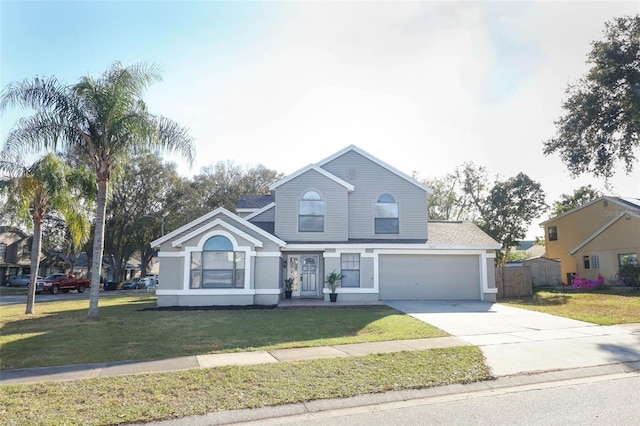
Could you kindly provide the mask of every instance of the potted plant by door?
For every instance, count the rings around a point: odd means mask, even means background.
[[[341,274],[337,274],[335,270],[328,275],[327,276],[325,281],[330,291],[330,302],[337,302],[337,296],[336,289],[342,277]]]
[[[285,288],[285,297],[286,299],[290,299],[292,295],[292,287],[294,280],[292,277],[289,277],[284,280]]]

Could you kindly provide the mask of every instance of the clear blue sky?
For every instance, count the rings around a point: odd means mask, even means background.
[[[171,118],[189,128],[197,143],[197,161],[191,168],[178,160],[180,174],[191,175],[218,161],[231,160],[242,165],[262,164],[287,174],[327,156],[352,143],[410,175],[414,170],[424,177],[443,176],[467,160],[486,167],[492,173],[508,177],[522,171],[542,184],[548,203],[588,182],[601,189],[603,183],[586,176],[573,181],[558,158],[542,156],[542,142],[552,136],[566,85],[578,79],[587,69],[584,61],[592,40],[600,39],[605,21],[617,16],[640,13],[640,2],[366,2],[301,2],[135,1],[0,1],[0,86],[25,78],[53,75],[72,85],[83,75],[98,75],[114,62],[152,62],[162,67],[164,81],[149,89],[146,99],[151,111]],[[640,198],[640,164],[632,176],[618,175],[610,194]],[[0,118],[2,140],[21,112],[9,111]],[[542,234],[535,223],[528,237]]]

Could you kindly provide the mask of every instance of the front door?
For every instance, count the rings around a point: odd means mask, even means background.
[[[318,296],[319,255],[288,255],[288,272],[290,277],[294,278],[293,295],[304,297],[313,297]]]
[[[317,294],[318,259],[318,255],[305,255],[300,257],[300,296],[316,296]]]

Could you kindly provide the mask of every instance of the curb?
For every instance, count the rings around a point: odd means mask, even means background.
[[[376,394],[367,394],[344,398],[316,400],[286,405],[217,412],[162,421],[143,423],[136,423],[132,425],[177,426],[206,426],[248,423],[261,421],[270,424],[290,423],[294,421],[300,423],[311,417],[317,419],[319,413],[335,410],[353,410],[357,409],[370,411],[384,409],[380,406],[388,405],[392,408],[422,405],[428,404],[430,399],[437,403],[445,397],[469,398],[475,394],[479,396],[506,390],[510,388],[526,390],[552,384],[562,385],[571,382],[593,378],[613,376],[619,377],[628,374],[640,374],[640,361],[631,363],[613,364],[591,367],[524,374],[500,377],[496,379],[465,384],[453,384],[424,389],[393,391]]]

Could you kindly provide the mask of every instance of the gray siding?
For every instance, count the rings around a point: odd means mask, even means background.
[[[281,272],[281,259],[278,257],[255,257],[255,266],[253,270],[253,283],[252,287],[256,289],[277,289],[281,287],[280,270]]]
[[[341,185],[313,170],[310,170],[277,188],[275,192],[276,204],[275,217],[276,215],[275,232],[276,236],[285,241],[346,241],[348,220],[347,213],[347,189]],[[324,232],[298,232],[298,217],[299,203],[304,193],[311,190],[318,192],[321,196],[325,203],[325,213]]]
[[[427,192],[403,178],[354,151],[350,151],[321,167],[327,171],[353,185],[355,189],[349,196],[348,202],[349,230],[349,238],[353,239],[366,238],[402,239],[427,239]],[[399,234],[375,234],[374,221],[374,205],[381,193],[389,193],[394,196],[399,208]],[[355,176],[349,172],[355,170]]]
[[[481,286],[479,266],[479,256],[473,255],[379,255],[379,300],[480,300],[480,292]]]
[[[266,211],[256,216],[249,220],[251,222],[271,222],[275,221],[275,208],[273,207]]]
[[[168,289],[175,290],[179,290],[183,289],[184,262],[182,257],[161,257],[159,263],[159,276],[162,287],[163,290]]]

